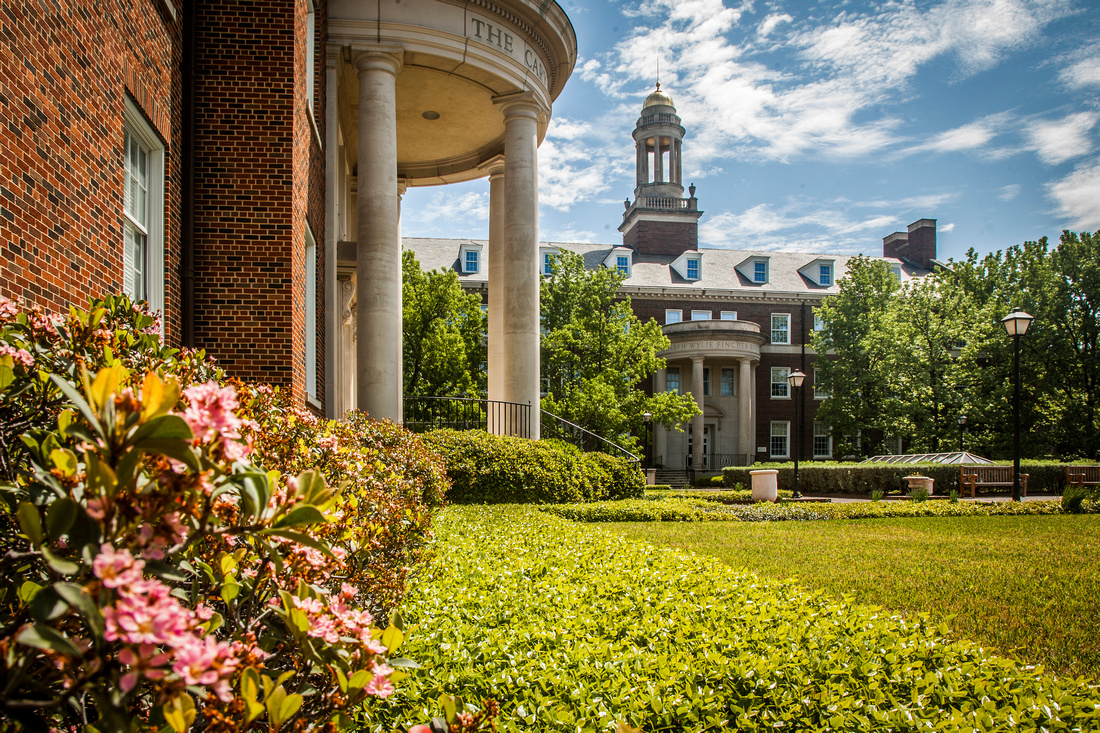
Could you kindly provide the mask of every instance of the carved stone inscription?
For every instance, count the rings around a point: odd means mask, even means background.
[[[545,67],[538,55],[532,48],[525,43],[516,39],[512,34],[497,24],[472,16],[467,29],[467,37],[473,40],[494,48],[511,56],[518,62],[522,63],[540,82],[545,88],[547,84],[547,76]]]

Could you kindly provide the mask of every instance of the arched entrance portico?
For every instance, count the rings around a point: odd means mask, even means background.
[[[567,16],[555,2],[524,0],[384,0],[380,3],[351,0],[330,0],[328,7],[327,242],[334,243],[328,262],[341,261],[341,272],[332,267],[327,285],[329,401],[334,415],[356,407],[375,417],[401,420],[401,276],[400,197],[408,186],[436,185],[490,177],[489,276],[489,399],[532,405],[534,418],[526,433],[538,438],[539,366],[539,313],[537,147],[545,135],[552,105],[576,63],[576,37]]]
[[[660,426],[655,431],[655,455],[664,456],[664,466],[672,468],[713,469],[722,467],[711,464],[748,465],[755,460],[755,404],[756,366],[760,360],[760,347],[765,341],[757,324],[745,321],[701,320],[666,325],[662,330],[671,342],[669,348],[659,354],[666,359],[666,368],[656,374],[655,390],[673,390],[692,394],[700,411],[685,432],[669,431]]]

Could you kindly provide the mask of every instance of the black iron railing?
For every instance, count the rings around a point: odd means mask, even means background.
[[[723,453],[711,453],[704,456],[704,468],[707,470],[719,470],[725,467],[732,466],[742,466],[749,465],[748,456],[745,454]],[[693,458],[691,454],[685,455],[685,468],[691,468]]]
[[[621,446],[578,425],[545,410],[541,410],[541,438],[555,438],[576,445],[586,452],[598,451],[623,457],[629,461],[640,465],[640,458]]]
[[[470,398],[445,397],[405,396],[403,426],[414,433],[439,428],[449,428],[459,430],[479,429],[497,433],[527,438],[531,437],[531,406],[527,404]]]

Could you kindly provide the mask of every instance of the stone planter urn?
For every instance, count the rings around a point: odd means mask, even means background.
[[[772,469],[763,469],[750,471],[752,486],[752,497],[755,502],[764,501],[775,502],[778,497],[778,470]]]
[[[933,487],[934,479],[929,477],[913,475],[903,477],[908,483],[909,493],[912,494],[917,490],[924,488],[930,497],[933,492]]]

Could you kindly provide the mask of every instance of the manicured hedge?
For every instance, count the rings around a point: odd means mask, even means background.
[[[801,463],[799,470],[800,491],[805,494],[869,494],[876,489],[889,493],[908,488],[902,477],[916,473],[933,478],[935,493],[944,495],[959,488],[959,466],[933,463],[905,464],[862,464],[818,463]],[[1031,494],[1061,494],[1065,483],[1065,463],[1050,461],[1023,461],[1020,471],[1029,475],[1027,491]],[[794,463],[782,463],[763,463],[748,467],[728,467],[723,469],[723,484],[730,487],[740,484],[751,486],[750,470],[777,469],[780,489],[793,489]],[[1009,489],[1000,489],[992,493],[1009,493]]]
[[[908,517],[931,517],[1058,514],[1068,513],[1059,500],[1016,502],[991,502],[903,501],[828,503],[774,503],[764,502],[748,505],[734,501],[726,503],[674,493],[666,497],[654,496],[638,499],[562,505],[546,507],[544,511],[566,519],[584,522],[653,521],[730,521],[753,522],[798,521]],[[1100,502],[1084,500],[1078,510],[1083,513],[1100,513]]]
[[[439,450],[445,458],[447,473],[452,485],[446,496],[449,501],[457,503],[548,503],[581,502],[639,497],[645,490],[645,478],[637,465],[603,453],[583,453],[567,449],[549,442],[494,435],[481,431],[435,430],[424,435],[425,442]]]
[[[385,701],[372,701],[359,722],[362,730],[405,730],[437,713],[440,693],[460,694],[469,702],[493,698],[500,704],[497,731],[614,731],[617,721],[647,731],[781,730],[786,731],[891,731],[1096,730],[1100,723],[1097,688],[1083,680],[1061,679],[988,653],[920,614],[901,615],[740,571],[713,559],[630,541],[585,525],[565,523],[523,507],[448,507],[437,525],[439,555],[408,598],[404,651],[423,666]]]

